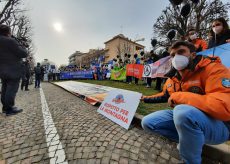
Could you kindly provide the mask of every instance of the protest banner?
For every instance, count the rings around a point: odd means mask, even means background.
[[[164,76],[171,68],[171,58],[172,57],[169,56],[165,57],[151,64],[145,65],[144,66],[143,77],[149,77],[153,78],[160,77],[164,77]]]
[[[61,80],[70,79],[93,79],[93,75],[92,70],[87,70],[89,71],[83,71],[67,72],[61,72],[60,74],[60,78]]]
[[[134,64],[127,64],[126,67],[126,76],[133,76],[134,68],[133,70]]]
[[[126,90],[116,89],[109,92],[105,99],[100,106],[97,111],[98,112],[126,129],[128,129],[134,116],[142,95],[143,94],[137,93],[139,92],[128,91]]]
[[[143,72],[144,70],[144,66],[140,64],[128,64],[126,67],[126,76],[131,76],[141,79],[142,77]]]
[[[73,81],[65,81],[63,82],[57,82],[53,83],[55,84],[72,93],[73,93],[78,96],[82,98],[89,103],[93,105],[96,105],[97,103],[101,103],[107,95],[109,91],[113,90],[115,88],[105,86],[92,84],[79,82]]]
[[[154,63],[153,62],[152,74],[152,78],[160,77],[164,77],[164,76],[171,68],[171,60],[172,60],[170,56],[166,56],[168,57],[165,57],[159,60]]]
[[[111,80],[120,80],[118,81],[122,80],[125,80],[126,78],[126,69],[124,68],[118,68],[120,69],[115,69],[117,70],[113,69],[111,71]]]

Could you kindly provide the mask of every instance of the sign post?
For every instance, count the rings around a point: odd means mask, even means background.
[[[130,91],[118,89],[117,89],[109,92],[107,96],[100,106],[97,111],[101,114],[108,118],[114,122],[118,124],[126,129],[128,129],[134,116],[140,101],[140,99],[142,95],[141,93]]]

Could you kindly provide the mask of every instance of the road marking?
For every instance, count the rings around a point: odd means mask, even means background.
[[[59,139],[59,135],[58,134],[54,123],[47,103],[45,97],[44,93],[42,88],[40,88],[40,94],[41,98],[42,110],[44,122],[45,131],[46,137],[46,141],[48,149],[48,151],[50,159],[50,164],[69,164],[67,163],[69,162],[65,161],[66,157],[65,152]]]

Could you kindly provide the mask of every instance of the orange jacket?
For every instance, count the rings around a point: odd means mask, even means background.
[[[207,42],[204,40],[200,38],[198,38],[196,39],[191,41],[194,45],[195,46],[197,51],[202,51],[207,49],[208,47]]]
[[[179,78],[174,76],[167,80],[167,82],[164,87],[168,88],[163,90],[163,95],[167,91],[175,104],[187,104],[195,107],[201,110],[216,119],[224,121],[230,121],[230,70],[223,65],[218,57],[214,57],[212,58],[198,55],[194,61],[197,64],[194,64],[193,68],[187,70],[183,77]]]

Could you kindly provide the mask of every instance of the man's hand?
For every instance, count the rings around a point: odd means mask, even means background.
[[[145,96],[142,95],[140,101],[144,101]]]
[[[230,43],[230,39],[229,39],[225,41],[228,43]]]
[[[171,97],[169,97],[168,101],[168,105],[173,108],[176,106],[176,105]]]

